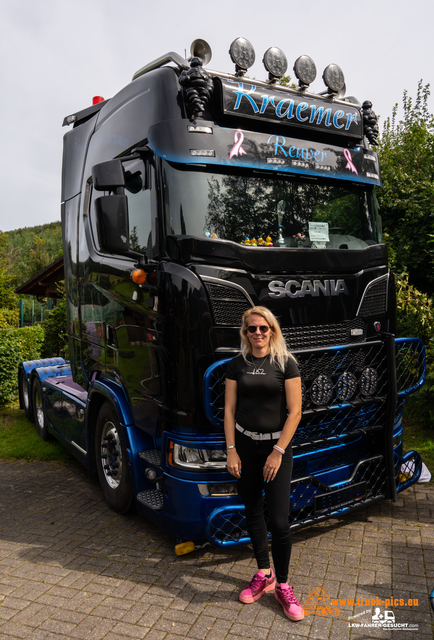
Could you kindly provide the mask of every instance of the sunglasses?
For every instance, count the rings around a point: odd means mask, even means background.
[[[257,331],[258,328],[262,334],[266,334],[269,331],[270,327],[266,325],[254,326],[256,325],[251,325],[247,327],[247,332],[251,334],[255,334]]]

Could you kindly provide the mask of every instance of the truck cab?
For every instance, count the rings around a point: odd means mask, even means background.
[[[402,452],[402,415],[406,396],[421,386],[425,377],[424,348],[418,338],[395,339],[395,301],[393,277],[389,269],[374,189],[381,186],[379,160],[374,150],[378,128],[371,103],[344,97],[342,70],[331,64],[323,73],[327,91],[315,95],[308,90],[316,67],[311,59],[301,55],[294,67],[299,87],[279,85],[285,62],[278,50],[266,54],[268,81],[250,80],[246,74],[251,55],[248,41],[239,38],[230,46],[235,73],[207,71],[211,50],[203,40],[193,43],[189,61],[172,52],[141,68],[118,94],[66,117],[62,177],[62,216],[70,362],[21,363],[20,390],[42,433],[53,433],[91,470],[98,473],[105,496],[112,507],[123,513],[133,506],[182,541],[206,541],[221,547],[249,542],[236,484],[227,472],[223,420],[225,366],[240,350],[239,328],[243,312],[257,304],[268,306],[279,319],[286,341],[299,362],[303,392],[303,417],[294,439],[294,468],[290,520],[294,529],[396,494],[417,480],[422,466],[419,454]]]

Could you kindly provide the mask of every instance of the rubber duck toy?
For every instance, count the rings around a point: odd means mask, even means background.
[[[265,245],[265,242],[263,238],[261,236],[258,241],[258,245],[263,246]]]
[[[273,243],[271,237],[268,235],[266,239],[266,246],[273,246]]]
[[[257,246],[257,242],[256,238],[253,238],[250,243],[252,247],[253,246]]]
[[[246,236],[244,240],[245,241],[241,241],[241,244],[246,245],[250,245],[251,242],[248,236]]]

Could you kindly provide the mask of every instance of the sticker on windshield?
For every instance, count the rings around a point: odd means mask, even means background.
[[[309,241],[314,242],[317,248],[323,248],[325,247],[325,243],[330,241],[329,234],[329,222],[309,222]],[[320,242],[323,246],[319,246]]]

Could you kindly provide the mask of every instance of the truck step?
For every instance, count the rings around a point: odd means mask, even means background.
[[[161,451],[157,449],[152,449],[154,450],[148,449],[150,450],[143,450],[139,452],[139,457],[147,462],[156,466],[160,466],[161,464]]]
[[[157,489],[152,489],[141,492],[137,494],[137,500],[144,505],[154,510],[161,510],[163,507],[163,501],[164,499],[163,492]]]

